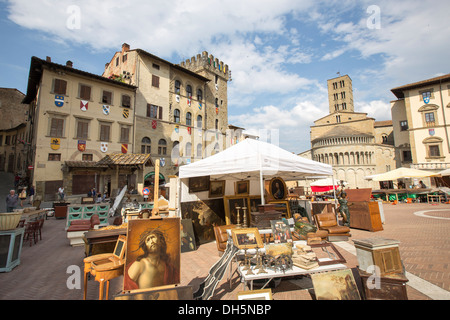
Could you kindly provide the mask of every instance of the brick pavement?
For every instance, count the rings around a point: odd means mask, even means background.
[[[448,291],[450,287],[450,279],[448,270],[450,242],[449,236],[450,220],[437,219],[414,215],[412,212],[426,210],[440,210],[424,213],[441,218],[450,218],[450,205],[408,204],[400,204],[396,206],[384,204],[386,222],[383,231],[375,232],[352,229],[352,239],[379,237],[395,239],[400,241],[400,252],[406,271]],[[65,220],[50,218],[44,223],[43,240],[30,247],[24,243],[21,259],[21,264],[10,272],[0,274],[0,299],[21,300],[82,300],[82,279],[80,289],[68,289],[66,282],[70,275],[67,271],[68,266],[78,266],[82,272],[82,261],[84,253],[84,247],[70,247],[64,231]],[[196,251],[181,254],[181,285],[191,285],[195,291],[208,272],[209,269],[219,258],[215,242],[200,245]],[[312,300],[310,291],[312,287],[309,278],[305,277],[299,279],[283,280],[273,291],[275,300]],[[235,273],[231,280],[231,288],[227,279],[223,279],[218,285],[212,300],[233,300],[243,287]],[[433,299],[408,285],[407,289],[409,300],[426,300]],[[346,265],[354,271],[357,265],[356,255],[341,248],[340,251],[347,261]],[[88,286],[88,300],[98,299],[98,283],[90,279]],[[111,281],[110,298],[121,290],[123,278],[120,277]],[[345,243],[352,246],[352,240]]]

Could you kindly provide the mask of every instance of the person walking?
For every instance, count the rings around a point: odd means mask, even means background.
[[[34,196],[35,192],[34,187],[35,186],[31,185],[28,194],[29,192],[29,204],[33,205],[31,204],[33,204]]]
[[[16,207],[17,207],[19,199],[18,195],[16,194],[14,189],[12,189],[6,198],[6,202],[7,212],[13,212]]]
[[[58,189],[58,193],[61,201],[64,201],[64,196],[65,198],[64,191],[64,187],[62,186]]]
[[[23,207],[23,202],[26,200],[27,196],[26,188],[23,188],[19,195],[20,202],[20,206]]]

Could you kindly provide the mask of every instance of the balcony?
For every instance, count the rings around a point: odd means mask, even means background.
[[[450,163],[442,162],[437,162],[431,163],[422,163],[410,164],[410,168],[421,170],[438,170],[436,171],[444,170],[448,168],[450,168]]]

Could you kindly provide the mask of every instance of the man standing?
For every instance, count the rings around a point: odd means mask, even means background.
[[[64,201],[65,194],[64,193],[64,187],[62,186],[58,189],[58,193],[61,201]]]
[[[6,198],[6,202],[7,212],[13,212],[16,207],[17,207],[19,199],[17,194],[15,194],[15,190],[10,190],[10,192],[8,196]]]

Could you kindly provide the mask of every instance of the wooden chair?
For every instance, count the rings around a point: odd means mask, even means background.
[[[21,219],[19,222],[18,226],[17,227],[17,228],[21,228],[25,227],[25,222],[26,220],[25,219]]]
[[[36,232],[36,237],[39,237],[40,240],[42,240],[42,230],[44,222],[44,218],[43,217],[38,220],[38,226]]]
[[[113,253],[107,253],[95,255],[87,257],[83,260],[84,264],[84,290],[83,299],[86,300],[88,274],[92,274],[100,284],[99,291],[99,300],[103,300],[104,296],[104,285],[106,281],[106,294],[105,299],[108,300],[109,285],[109,281],[123,274],[124,270],[125,260],[124,258],[126,246],[126,236],[120,234]]]
[[[35,245],[38,241],[37,234],[37,230],[39,227],[39,222],[37,221],[31,221],[25,224],[24,240],[30,241],[30,247],[31,247],[33,243],[33,241]]]

